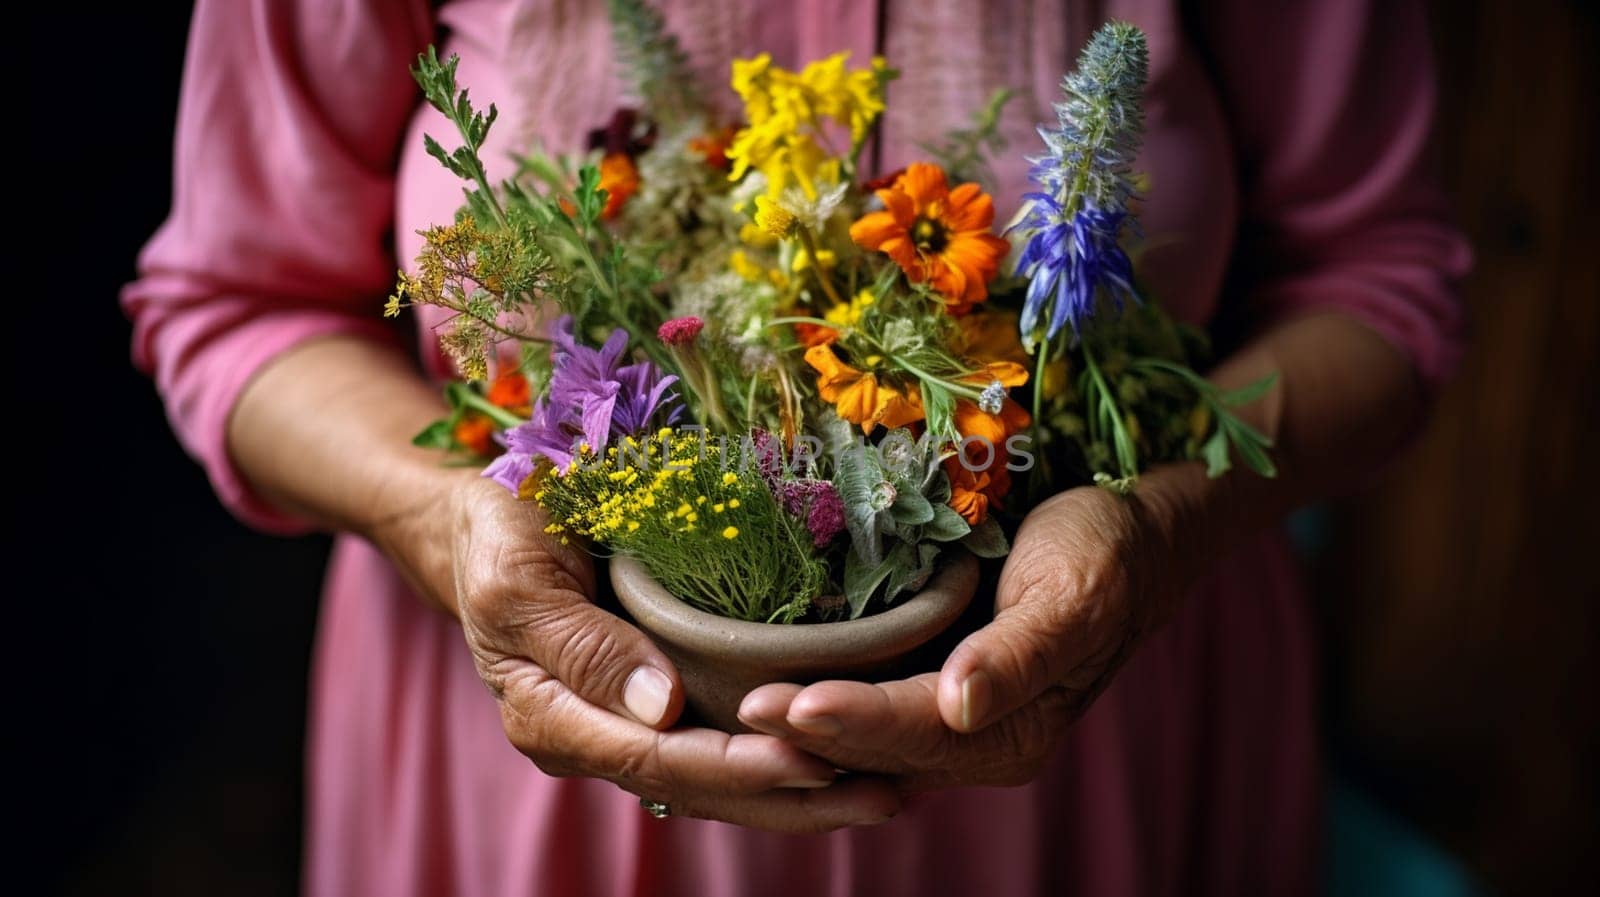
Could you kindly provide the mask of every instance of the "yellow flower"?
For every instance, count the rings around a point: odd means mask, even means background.
[[[778,244],[777,239],[767,234],[758,226],[752,222],[747,222],[740,226],[739,237],[741,242],[758,249],[768,249]]]
[[[765,233],[778,238],[786,238],[794,232],[796,220],[794,215],[775,200],[767,196],[758,196],[755,201],[756,205],[755,222]]]
[[[806,270],[811,267],[811,258],[809,252],[802,247],[795,255],[791,265],[791,271],[797,274]],[[837,257],[834,251],[826,249],[819,249],[817,255],[817,263],[822,270],[830,270],[834,268],[837,262]]]
[[[725,472],[722,477],[722,485],[729,486],[735,485],[738,481],[738,476],[731,472]]]
[[[730,540],[735,539],[739,534],[737,527],[729,526],[722,531],[723,538]]]
[[[870,289],[862,289],[848,302],[831,308],[824,315],[825,320],[842,327],[853,327],[859,325],[865,313],[866,309],[875,303],[876,297]]]
[[[741,180],[751,168],[761,171],[767,179],[767,196],[777,198],[791,183],[799,185],[808,198],[816,198],[818,180],[841,184],[841,159],[830,157],[815,138],[820,128],[830,120],[850,129],[853,149],[859,145],[883,108],[883,86],[892,74],[881,58],[875,58],[869,69],[847,70],[848,51],[809,64],[798,74],[773,66],[769,53],[732,63],[731,85],[745,105],[746,126],[736,133],[725,154],[731,163],[730,180]]]
[[[814,102],[814,113],[818,118],[827,117],[849,126],[853,145],[862,142],[876,117],[884,110],[882,85],[889,73],[883,57],[874,57],[868,69],[847,70],[845,65],[850,52],[844,51],[807,65],[799,75],[799,80],[809,92]]]

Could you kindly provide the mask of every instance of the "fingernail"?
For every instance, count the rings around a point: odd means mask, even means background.
[[[671,681],[664,673],[650,666],[640,666],[630,676],[625,684],[623,699],[626,709],[641,723],[651,726],[658,724],[666,712],[671,696]]]
[[[839,735],[843,730],[843,726],[839,718],[829,715],[812,717],[790,718],[789,722],[793,727],[811,735],[826,737],[833,737]]]
[[[961,684],[961,717],[963,728],[968,731],[973,731],[988,712],[992,693],[990,678],[986,672],[980,670],[972,673]]]
[[[784,788],[817,789],[827,787],[831,785],[832,781],[828,779],[796,779],[783,781],[779,783],[779,787]]]

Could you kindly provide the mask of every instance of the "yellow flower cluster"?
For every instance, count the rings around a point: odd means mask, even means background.
[[[853,328],[860,324],[868,308],[876,303],[876,295],[869,289],[862,289],[848,302],[837,305],[827,311],[824,316],[825,320],[841,328]]]
[[[828,147],[825,129],[830,122],[849,132],[852,158],[884,107],[883,86],[892,75],[882,57],[874,57],[869,69],[846,69],[847,50],[809,64],[796,74],[773,65],[769,53],[732,63],[732,86],[744,103],[748,125],[737,133],[726,154],[732,165],[730,179],[738,181],[752,168],[762,172],[767,181],[767,196],[776,199],[789,184],[798,184],[809,199],[816,199],[818,182],[840,183],[843,160]]]
[[[532,496],[550,516],[546,532],[564,540],[572,536],[588,537],[611,551],[641,559],[667,591],[697,607],[732,618],[761,621],[791,620],[799,616],[827,582],[827,572],[802,521],[785,513],[754,469],[738,462],[755,458],[742,447],[708,439],[703,431],[677,431],[667,427],[652,436],[628,438],[598,454],[580,446],[580,457],[560,471],[548,471],[536,484]]]
[[[720,448],[704,441],[703,433],[679,433],[665,427],[652,439],[624,438],[621,445],[608,447],[603,458],[592,454],[573,460],[559,476],[546,477],[532,497],[552,512],[552,521],[545,529],[550,534],[576,533],[612,547],[625,548],[634,539],[707,532],[729,540],[738,538],[741,511],[753,488],[766,488],[747,474],[720,470]]]

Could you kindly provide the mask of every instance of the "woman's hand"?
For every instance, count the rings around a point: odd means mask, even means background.
[[[336,337],[302,343],[264,367],[243,392],[230,420],[229,451],[257,493],[279,508],[327,528],[360,533],[390,557],[418,595],[459,617],[479,672],[497,701],[509,740],[549,774],[602,777],[636,794],[669,804],[675,813],[780,830],[817,831],[886,819],[899,809],[893,787],[880,780],[860,778],[833,784],[834,768],[775,738],[691,729],[667,731],[680,714],[684,692],[673,667],[643,634],[591,603],[595,571],[585,555],[544,535],[542,513],[471,471],[443,467],[437,454],[412,446],[410,436],[441,412],[437,389],[418,378],[409,360],[387,348],[356,338]]]
[[[767,829],[810,832],[881,821],[898,811],[898,798],[887,782],[863,778],[834,783],[834,767],[781,740],[763,735],[730,735],[707,729],[665,730],[675,722],[683,706],[683,689],[672,664],[641,632],[591,603],[595,572],[587,555],[544,534],[543,512],[530,503],[516,501],[497,485],[474,477],[455,477],[441,497],[380,529],[379,544],[399,562],[411,580],[458,613],[479,673],[497,701],[507,738],[547,775],[603,778],[632,793],[669,804],[675,815],[711,818]]]
[[[1188,475],[1154,473],[1141,482],[1137,496],[1125,499],[1095,487],[1069,490],[1040,505],[1023,522],[999,581],[994,622],[967,638],[948,658],[941,671],[881,684],[829,681],[805,687],[783,684],[763,686],[746,697],[739,716],[752,728],[778,736],[841,767],[895,775],[904,791],[916,791],[961,785],[1017,785],[1033,780],[1070,724],[1104,688],[1142,636],[1171,616],[1191,566],[1170,538],[1191,504],[1174,500]]]

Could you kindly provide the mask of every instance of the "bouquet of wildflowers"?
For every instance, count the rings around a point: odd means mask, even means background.
[[[617,111],[578,158],[529,153],[507,183],[489,184],[479,154],[496,113],[479,111],[455,82],[455,61],[425,54],[413,71],[428,100],[457,126],[459,144],[451,150],[429,137],[426,149],[468,186],[456,220],[429,229],[412,274],[403,272],[385,313],[425,304],[449,310],[437,337],[464,379],[446,389],[452,413],[417,436],[418,443],[486,461],[485,475],[547,511],[551,537],[639,559],[667,590],[696,608],[765,623],[857,618],[915,592],[951,550],[996,558],[1008,550],[1002,520],[1017,520],[1034,498],[1089,482],[1126,492],[1148,464],[1199,458],[1217,476],[1235,455],[1270,477],[1269,443],[1228,411],[1271,386],[1221,393],[1196,373],[1206,341],[1141,298],[1126,247],[1147,60],[1143,33],[1121,22],[1102,27],[1065,80],[1057,121],[1040,127],[1044,151],[1031,158],[1033,188],[1009,229],[997,229],[993,201],[979,181],[994,150],[1001,94],[924,161],[893,172],[861,171],[861,159],[896,73],[880,58],[854,68],[844,52],[788,72],[764,54],[731,62],[732,86],[744,104],[742,121],[722,121],[701,102],[679,46],[644,2],[612,0],[616,50],[639,106]]]

